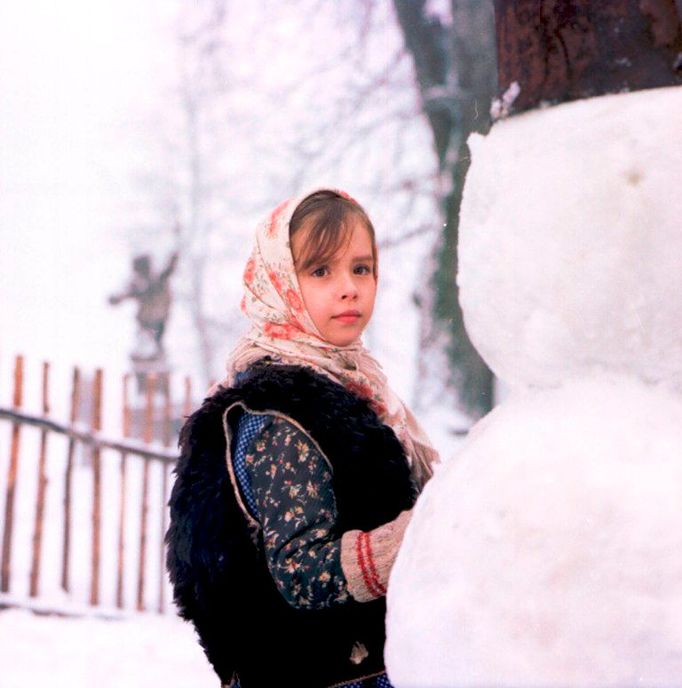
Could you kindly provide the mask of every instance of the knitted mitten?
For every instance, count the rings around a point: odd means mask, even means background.
[[[371,601],[386,594],[386,588],[389,576],[403,538],[404,533],[413,512],[408,510],[400,513],[396,519],[368,532],[354,530],[344,533],[341,539],[341,567],[346,578],[348,590],[354,599],[360,602]]]

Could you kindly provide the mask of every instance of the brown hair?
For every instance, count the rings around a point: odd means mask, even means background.
[[[374,260],[374,274],[377,275],[377,250],[374,228],[366,212],[359,203],[344,193],[333,190],[321,190],[311,194],[301,201],[294,211],[289,224],[289,233],[290,241],[296,233],[305,226],[309,231],[302,254],[298,256],[297,267],[306,270],[316,265],[322,265],[331,259],[342,246],[350,240],[350,218],[359,219],[369,232]]]

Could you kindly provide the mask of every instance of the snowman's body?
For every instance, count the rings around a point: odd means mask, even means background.
[[[682,88],[674,87],[591,99],[525,114],[495,125],[487,138],[475,137],[460,222],[460,296],[470,337],[493,370],[512,389],[509,398],[474,429],[458,457],[442,465],[420,499],[390,581],[386,660],[390,678],[398,687],[495,686],[673,686],[682,683],[682,188]]]

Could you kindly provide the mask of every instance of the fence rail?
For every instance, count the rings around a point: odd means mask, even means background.
[[[123,452],[133,453],[141,457],[158,460],[173,464],[177,458],[177,452],[168,449],[158,448],[151,448],[143,442],[136,441],[132,439],[111,439],[97,435],[89,431],[76,428],[47,418],[0,407],[0,420],[5,419],[20,424],[36,427],[60,434],[91,447],[106,448]]]
[[[50,363],[42,366],[39,413],[24,410],[24,357],[15,357],[13,384],[10,406],[0,406],[0,427],[8,436],[7,464],[0,572],[0,603],[17,593],[21,576],[29,575],[23,585],[29,599],[40,600],[42,584],[59,571],[58,591],[75,604],[125,609],[166,611],[167,583],[165,574],[163,537],[167,526],[167,507],[170,470],[177,456],[171,447],[182,418],[192,407],[190,379],[185,378],[182,402],[172,403],[170,378],[149,374],[141,378],[142,385],[131,402],[131,374],[121,377],[120,436],[108,436],[103,430],[104,371],[97,369],[90,381],[75,367],[71,379],[68,421],[51,417],[50,388]],[[31,562],[28,571],[15,571],[14,562],[16,552]],[[46,525],[50,527],[51,558],[45,567]],[[25,439],[37,440],[37,452],[26,454]],[[73,584],[73,569],[81,571],[80,587]],[[158,581],[152,594],[150,564]],[[24,526],[27,518],[33,521],[30,539]],[[103,594],[103,580],[114,587]],[[47,587],[53,592],[57,583],[52,579]],[[54,437],[63,438],[57,447]],[[51,503],[51,519],[46,515]],[[74,546],[77,535],[81,545]]]

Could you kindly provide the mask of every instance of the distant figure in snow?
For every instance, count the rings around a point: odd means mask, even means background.
[[[177,264],[178,253],[174,251],[165,267],[158,275],[153,272],[149,254],[141,254],[134,257],[132,262],[133,274],[128,286],[123,292],[109,296],[109,304],[117,305],[125,299],[132,298],[136,300],[138,305],[136,316],[138,327],[137,338],[133,358],[151,360],[161,358],[164,354],[162,340],[168,317],[172,298],[170,287],[170,278]]]

